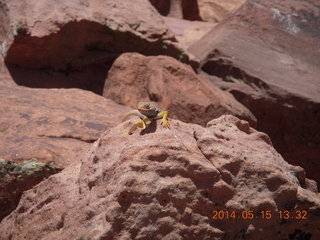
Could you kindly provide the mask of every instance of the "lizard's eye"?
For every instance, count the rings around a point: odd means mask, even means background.
[[[146,109],[150,109],[150,104],[146,104],[145,107]]]

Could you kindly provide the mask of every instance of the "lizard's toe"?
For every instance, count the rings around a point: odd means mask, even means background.
[[[170,125],[168,121],[166,120],[164,120],[160,123],[166,128],[170,128]]]

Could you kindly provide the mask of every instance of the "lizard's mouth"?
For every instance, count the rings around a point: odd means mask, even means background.
[[[158,112],[156,111],[144,110],[140,109],[142,110],[139,110],[142,114],[151,119],[157,116],[158,114]]]

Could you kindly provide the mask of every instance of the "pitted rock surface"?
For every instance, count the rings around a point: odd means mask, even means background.
[[[101,239],[250,239],[286,239],[302,236],[315,240],[320,237],[319,224],[320,197],[316,189],[314,181],[306,179],[303,169],[289,165],[273,148],[267,135],[250,128],[247,122],[229,115],[210,121],[206,128],[191,124],[186,124],[180,121],[171,120],[171,129],[164,129],[159,122],[153,122],[147,130],[142,132],[137,131],[132,135],[123,135],[123,131],[135,121],[129,121],[109,130],[94,144],[81,163],[72,164],[61,172],[49,178],[24,194],[17,209],[0,223],[0,238],[5,239]],[[230,219],[214,220],[212,214],[214,210],[237,211],[252,210],[256,215],[259,211],[304,210],[308,211],[308,220],[279,220],[275,216],[271,219],[253,219],[249,221],[242,219]]]

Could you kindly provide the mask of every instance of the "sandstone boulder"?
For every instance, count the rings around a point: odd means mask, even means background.
[[[50,89],[32,89],[16,86],[9,79],[5,79],[1,75],[0,86],[0,202],[0,220],[11,212],[17,205],[22,193],[37,184],[50,175],[57,172],[71,163],[80,159],[94,141],[98,139],[104,131],[120,123],[122,118],[129,109],[90,92],[73,89],[66,90]],[[27,161],[34,158],[36,161]]]
[[[258,129],[269,134],[275,147],[289,163],[301,166],[306,169],[307,176],[316,180],[320,183],[320,85],[320,51],[320,23],[317,19],[320,11],[320,7],[316,0],[310,0],[302,2],[290,0],[276,1],[248,0],[239,10],[213,29],[203,38],[187,49],[201,60],[202,70],[205,74],[210,76],[212,81],[223,89],[230,92],[243,104],[251,110],[258,120]]]
[[[170,117],[177,118],[183,121],[196,123],[204,125],[210,120],[223,114],[232,114],[255,123],[255,117],[243,106],[233,99],[231,95],[220,90],[207,80],[207,78],[196,75],[190,67],[170,57],[164,56],[152,56],[148,57],[135,53],[127,53],[120,56],[114,63],[109,73],[105,84],[103,96],[121,104],[136,108],[139,101],[154,101],[163,109],[167,109],[170,113]]]
[[[0,81],[0,159],[19,161],[27,159],[35,158],[44,163],[54,162],[59,167],[64,167],[74,161],[78,161],[83,154],[91,145],[95,141],[100,137],[102,132],[118,124],[129,109],[128,107],[121,106],[107,99],[87,91],[76,89],[32,89],[24,87],[13,86],[9,86]]]
[[[207,128],[171,119],[171,129],[164,129],[157,121],[145,131],[128,136],[121,133],[134,122],[129,121],[109,130],[94,144],[81,163],[73,163],[60,173],[53,175],[30,190],[24,193],[17,209],[4,219],[0,224],[0,238],[20,240],[57,239],[86,239],[90,240],[115,239],[242,239],[250,240],[263,239],[308,239],[315,240],[320,238],[319,222],[320,198],[313,181],[306,179],[302,168],[289,165],[272,147],[268,136],[249,127],[248,123],[233,116],[223,116],[208,123]],[[221,219],[216,219],[215,211],[222,212]],[[284,211],[288,211],[290,218],[284,217]],[[266,210],[270,215],[267,219]]]
[[[75,0],[65,1],[56,1],[52,0],[36,1],[6,0],[1,2],[0,8],[0,18],[6,20],[0,24],[0,35],[5,35],[4,39],[0,38],[1,50],[5,58],[5,62],[14,80],[21,85],[33,87],[65,87],[70,88],[74,87],[86,89],[101,94],[106,76],[109,68],[116,57],[123,52],[135,51],[150,55],[165,54],[176,57],[184,55],[183,60],[188,62],[189,55],[178,47],[174,35],[169,32],[161,17],[147,0],[138,0],[134,2],[119,1],[115,0],[105,1],[96,0],[90,1]]]

